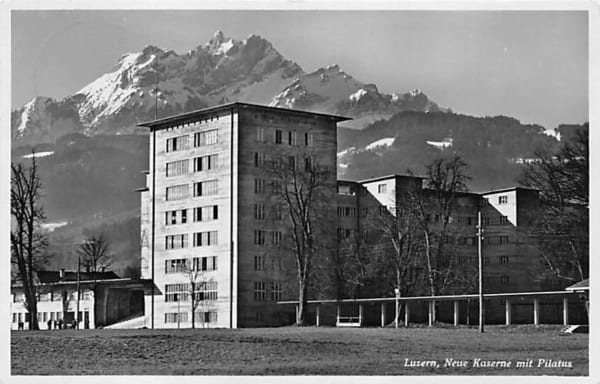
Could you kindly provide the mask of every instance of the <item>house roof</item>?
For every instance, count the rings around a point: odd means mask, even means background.
[[[239,102],[235,102],[198,110],[190,112],[167,117],[151,121],[139,123],[138,126],[150,128],[152,130],[156,130],[168,128],[178,123],[195,121],[204,116],[223,112],[235,109],[250,109],[271,112],[280,112],[308,117],[322,117],[331,119],[337,121],[342,121],[351,120],[351,118],[337,115],[311,112],[284,108]]]
[[[581,281],[565,288],[565,290],[574,291],[585,291],[589,290],[589,278]]]
[[[63,282],[73,281],[77,281],[77,271],[64,271],[64,274],[62,278],[60,276],[60,271],[39,271],[37,273],[40,283],[45,284]],[[79,281],[91,280],[95,280],[99,281],[104,280],[119,279],[120,277],[112,271],[108,271],[104,272],[79,272]]]

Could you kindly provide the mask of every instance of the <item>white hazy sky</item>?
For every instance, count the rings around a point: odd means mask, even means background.
[[[140,51],[147,43],[182,53],[207,42],[216,30],[222,30],[226,36],[242,39],[253,33],[265,37],[285,57],[296,62],[307,72],[335,63],[360,81],[375,84],[384,92],[405,92],[414,88],[422,89],[432,100],[457,112],[479,116],[490,115],[509,115],[527,123],[537,123],[551,129],[562,123],[580,123],[588,120],[588,16],[586,11],[387,11],[212,10],[159,11],[153,10],[60,10],[44,11],[12,11],[12,107],[19,107],[37,95],[60,99],[75,92],[102,74],[110,71],[123,53]]]

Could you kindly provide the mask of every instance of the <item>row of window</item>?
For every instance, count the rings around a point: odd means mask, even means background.
[[[254,204],[254,218],[258,220],[263,220],[266,218],[277,221],[282,220],[283,214],[283,209],[282,205],[278,204],[271,206],[267,213],[264,204]]]
[[[200,311],[195,313],[195,323],[217,323],[217,312],[211,311]],[[176,313],[170,312],[165,314],[165,323],[183,323],[188,322],[188,312],[182,312]]]
[[[218,231],[206,231],[204,232],[197,232],[193,234],[193,247],[213,246],[218,244]],[[188,248],[188,234],[177,234],[173,235],[169,235],[165,236],[165,250]]]
[[[293,146],[298,145],[298,136],[296,131],[289,131],[285,132],[280,129],[274,129],[273,131],[272,142],[276,144],[287,144]],[[257,127],[257,134],[256,138],[257,142],[264,143],[268,143],[269,139],[267,134],[267,129],[264,127]],[[303,142],[304,146],[313,146],[313,134],[308,132],[303,134]]]
[[[267,191],[267,181],[264,179],[254,178],[254,194],[265,194]],[[277,194],[281,193],[282,187],[282,182],[279,180],[271,180],[268,185],[271,187],[271,191],[273,194]]]
[[[274,256],[270,257],[266,255],[254,255],[254,269],[263,271],[268,270],[282,270],[282,258]]]
[[[179,283],[175,284],[165,284],[165,302],[190,301],[192,293],[191,290],[192,284],[190,283]],[[194,292],[195,301],[217,300],[218,296],[218,285],[216,281],[206,281],[204,282],[197,282],[194,286]]]
[[[473,255],[459,255],[458,260],[460,264],[477,264],[478,262],[478,257]],[[509,264],[510,262],[510,257],[506,255],[502,255],[504,256],[499,256],[498,259],[500,264]],[[484,265],[490,264],[490,258],[488,257],[484,257],[483,256],[482,261]]]
[[[184,258],[174,259],[165,260],[165,272],[166,274],[192,271],[213,271],[217,270],[217,256],[208,256],[204,257],[194,257],[191,259]]]
[[[53,321],[57,321],[63,319],[64,314],[61,310],[57,312],[37,312],[38,322],[46,322],[49,320]],[[12,315],[12,323],[28,322],[30,321],[30,317],[28,312],[13,312]],[[79,320],[84,318],[82,310],[79,313]]]
[[[198,197],[216,195],[218,194],[218,180],[209,180],[198,182],[193,183],[193,197]],[[166,201],[173,201],[185,199],[189,198],[189,184],[181,184],[183,185],[178,185],[166,187]]]
[[[356,216],[357,210],[356,208],[350,207],[337,207],[337,213],[338,217],[349,216]]]
[[[267,245],[267,239],[269,239],[268,244],[276,246],[280,244],[282,240],[283,236],[282,232],[278,231],[254,230],[254,245]]]
[[[282,287],[282,283],[278,281],[255,281],[254,284],[254,300],[263,302],[264,301],[277,301],[281,300],[283,291]]]
[[[218,143],[218,129],[206,130],[208,131],[198,132],[194,133],[194,148],[216,144]],[[174,152],[189,149],[189,135],[180,135],[180,136],[168,138],[166,141],[166,152]]]
[[[200,222],[217,220],[219,216],[219,209],[218,205],[208,205],[210,206],[196,207],[192,209],[194,222]],[[165,225],[169,226],[170,225],[183,224],[187,224],[187,209],[178,210],[168,211],[165,212]]]
[[[193,172],[198,172],[217,169],[219,165],[218,160],[218,154],[212,154],[214,155],[209,155],[197,157],[193,159]],[[166,177],[171,177],[184,175],[189,173],[189,159],[182,160],[175,161],[166,163]]]
[[[65,300],[69,301],[73,301],[77,300],[77,291],[73,290],[66,292],[68,291],[47,292],[39,293],[38,298],[38,302],[58,302],[63,301],[63,295],[66,295]],[[93,300],[93,292],[85,290],[81,292],[81,300]],[[23,293],[17,293],[13,295],[13,302],[18,303],[25,301],[25,297]]]
[[[282,158],[277,158],[274,160],[278,161],[274,165],[278,167],[285,167],[296,170],[298,162],[296,156],[289,155]],[[264,167],[267,160],[266,154],[261,152],[254,152],[254,167],[259,168]],[[312,165],[313,163],[310,157],[303,157],[303,168],[305,172],[310,172],[312,169]]]

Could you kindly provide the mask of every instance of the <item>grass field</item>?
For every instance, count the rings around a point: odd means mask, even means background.
[[[479,334],[476,328],[377,328],[343,329],[321,327],[297,328],[293,327],[231,330],[224,329],[202,330],[111,330],[13,331],[11,335],[11,375],[289,375],[570,375],[588,375],[588,334],[561,334],[558,326],[489,326],[484,334]],[[484,367],[488,361],[502,361],[501,366],[510,362],[510,367]],[[446,359],[454,359],[456,367],[446,366]],[[417,363],[436,366],[405,366]],[[540,365],[539,359],[545,359],[547,364]],[[526,366],[516,368],[517,362]]]

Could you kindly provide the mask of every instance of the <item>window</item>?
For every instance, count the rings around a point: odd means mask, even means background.
[[[216,169],[218,166],[218,157],[217,153],[212,155],[203,156],[194,158],[194,172],[196,172]]]
[[[265,128],[263,127],[257,127],[257,142],[266,142],[265,133]]]
[[[265,218],[264,211],[264,205],[260,204],[255,204],[254,207],[254,218],[257,219],[263,219]]]
[[[183,312],[179,313],[165,313],[165,323],[176,323],[187,322],[188,320],[188,313],[186,312]]]
[[[206,257],[194,257],[192,260],[192,270],[197,271],[213,271],[217,270],[217,256],[210,256]]]
[[[214,129],[213,130],[209,130],[202,132],[198,132],[194,134],[194,147],[197,147],[211,145],[218,143],[218,130]]]
[[[188,184],[182,184],[184,185],[179,185],[168,187],[166,189],[166,199],[167,201],[171,201],[185,199],[189,197],[189,188]]]
[[[255,255],[254,258],[254,264],[255,270],[266,270],[266,264],[265,262],[266,256],[262,255]]]
[[[165,225],[185,224],[187,221],[187,208],[182,210],[166,211],[165,214]]]
[[[186,159],[184,160],[176,161],[167,163],[166,168],[166,177],[170,177],[182,175],[187,174],[189,170],[189,161],[190,160]]]
[[[165,249],[170,250],[170,249],[174,249],[187,248],[188,236],[187,234],[179,234],[177,235],[171,235],[165,236]]]
[[[296,167],[296,158],[293,156],[288,156],[288,162],[287,160],[288,167],[289,169],[294,170]]]
[[[209,312],[203,311],[201,312],[196,312],[195,315],[195,322],[206,323],[216,323],[217,321],[217,312]]]
[[[509,240],[508,236],[500,236],[499,239],[499,243],[502,244],[506,244],[510,241]]]
[[[280,130],[275,130],[275,144],[282,144],[282,131]]]
[[[165,302],[187,301],[189,299],[190,283],[180,283],[176,284],[165,284]]]
[[[257,194],[263,194],[265,193],[265,189],[266,181],[263,179],[254,179],[254,193]]]
[[[272,281],[274,282],[271,282],[271,300],[273,301],[277,301],[281,300],[282,294],[282,286],[281,282],[276,281]]]
[[[498,196],[498,204],[507,204],[508,202],[508,196],[506,195],[500,195],[502,196]]]
[[[490,217],[484,217],[483,220],[483,225],[489,226],[490,224]]]
[[[258,282],[254,282],[254,300],[257,301],[266,301],[267,299],[266,284],[263,280]]]
[[[500,264],[508,264],[509,262],[509,256],[500,256]]]
[[[274,245],[278,245],[281,243],[282,237],[282,232],[278,231],[273,231],[272,234],[272,244]]]
[[[385,184],[379,184],[378,187],[378,193],[386,193],[387,189],[387,185]]]
[[[254,244],[259,245],[264,245],[265,243],[265,231],[261,230],[255,230],[254,233]]]
[[[273,180],[271,184],[273,193],[276,194],[280,194],[282,191],[282,184],[281,180]]]
[[[218,219],[218,205],[209,205],[211,206],[198,207],[194,208],[194,222],[198,222],[216,220]]]
[[[472,217],[468,217],[466,218],[467,220],[467,225],[474,225],[474,218]]]
[[[500,278],[500,283],[503,285],[508,285],[509,283],[509,276],[505,275],[502,275]]]
[[[305,172],[310,172],[312,170],[311,159],[309,158],[305,158],[304,161],[304,166]]]
[[[188,135],[184,135],[176,137],[168,138],[166,142],[166,151],[169,152],[173,152],[188,149]]]
[[[218,241],[218,231],[208,231],[206,232],[198,232],[194,233],[194,247],[211,246],[217,245]]]
[[[500,220],[499,222],[501,225],[508,224],[508,217],[506,216],[500,216]]]
[[[278,204],[272,207],[272,216],[271,214],[272,219],[277,221],[282,220],[283,210],[282,205]]]
[[[195,297],[195,300],[199,301],[210,300],[217,300],[218,296],[218,285],[216,281],[207,281],[205,282],[201,282],[196,284],[196,288],[194,293]]]
[[[288,144],[291,145],[296,145],[296,138],[297,136],[295,131],[292,131],[288,132]]]
[[[255,152],[254,155],[254,166],[256,167],[260,167],[264,166],[265,158],[265,154],[260,152]]]
[[[313,137],[312,133],[305,133],[305,146],[312,146],[313,144]]]
[[[187,269],[187,259],[183,258],[179,259],[177,259],[165,260],[165,274],[172,273],[185,272]]]
[[[351,187],[348,185],[338,185],[337,192],[338,194],[343,195],[352,195]]]
[[[194,183],[194,197],[205,196],[216,195],[218,192],[218,180],[207,180],[209,181],[198,182]]]

